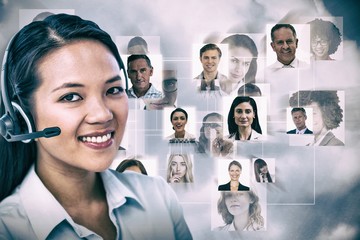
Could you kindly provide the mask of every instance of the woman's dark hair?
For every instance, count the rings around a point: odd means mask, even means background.
[[[256,159],[254,163],[254,170],[257,183],[258,182],[260,182],[260,173],[261,173],[260,169],[265,166],[267,166],[267,163],[262,159]],[[268,180],[268,182],[272,182],[272,180],[271,176],[269,172],[269,169],[267,173],[266,172],[266,177]]]
[[[198,146],[198,152],[203,153],[205,153],[207,149],[209,151],[210,143],[209,139],[205,136],[204,129],[207,123],[206,122],[209,117],[215,117],[219,119],[222,123],[222,120],[223,118],[221,114],[215,112],[211,112],[213,113],[210,113],[205,116],[204,117],[202,121],[202,126],[200,129],[200,134]]]
[[[19,103],[25,112],[29,115],[34,107],[33,94],[40,85],[41,81],[37,68],[39,61],[53,51],[75,41],[88,40],[98,41],[106,46],[116,59],[121,70],[123,66],[117,47],[109,35],[93,22],[81,19],[80,17],[64,14],[52,15],[41,21],[36,21],[29,24],[20,30],[14,37],[9,47],[8,56],[6,66],[7,72],[4,81],[7,81],[10,100]],[[20,142],[7,142],[1,135],[0,140],[0,181],[2,185],[0,192],[0,201],[11,194],[15,187],[20,184],[31,166],[37,158],[36,143],[33,141],[27,144]],[[0,114],[4,115],[4,105],[2,100],[0,110]]]
[[[233,101],[229,111],[228,118],[228,128],[230,136],[230,137],[235,136],[235,140],[239,140],[240,138],[239,132],[238,130],[238,126],[235,122],[234,117],[235,108],[240,104],[244,102],[248,102],[252,106],[255,116],[252,123],[251,128],[260,134],[262,134],[262,131],[259,122],[258,112],[256,103],[254,99],[250,97],[246,96],[237,96]]]
[[[176,109],[172,111],[170,116],[170,120],[172,123],[172,119],[175,112],[180,112],[184,113],[186,120],[188,119],[188,115],[186,111],[184,109],[180,108],[176,108]]]
[[[257,63],[258,51],[256,46],[254,42],[249,36],[241,34],[237,34],[229,36],[222,40],[221,44],[228,44],[229,49],[238,47],[242,47],[249,50],[253,56],[252,60],[251,61],[249,69],[245,76],[245,83],[255,83],[255,79],[257,71]]]
[[[339,98],[336,91],[298,91],[291,96],[289,100],[290,107],[295,107],[311,105],[309,104],[313,103],[317,103],[319,107],[322,114],[322,119],[325,126],[327,130],[334,129],[338,127],[342,121],[343,116],[342,112],[343,112],[339,104]]]
[[[335,26],[335,24],[329,21],[325,21],[321,19],[316,19],[310,22],[309,21],[310,27],[310,39],[311,41],[317,37],[328,40],[330,44],[329,47],[328,54],[330,55],[336,52],[341,42],[341,36],[342,36],[339,29]],[[313,52],[312,47],[311,50]]]
[[[130,167],[135,166],[139,167],[140,170],[143,175],[148,175],[146,170],[144,166],[140,161],[136,159],[130,158],[131,159],[126,159],[121,162],[116,169],[116,171],[123,173],[126,169]]]

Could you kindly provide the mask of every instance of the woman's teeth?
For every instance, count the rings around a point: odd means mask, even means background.
[[[111,133],[108,133],[108,134],[101,136],[94,137],[96,136],[90,137],[83,137],[80,139],[84,142],[101,143],[108,141],[111,137]]]

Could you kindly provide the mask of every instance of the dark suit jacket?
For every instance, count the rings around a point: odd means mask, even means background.
[[[221,191],[228,191],[232,190],[230,188],[230,182],[229,182],[226,184],[218,186],[218,190]],[[238,191],[249,191],[250,189],[249,187],[245,186],[240,183],[239,182]]]
[[[289,131],[288,130],[287,134],[296,134],[296,129],[294,129]],[[313,134],[313,132],[311,130],[307,129],[306,129],[304,133],[305,134]]]
[[[344,143],[342,141],[335,137],[335,136],[332,132],[328,132],[320,143],[319,146],[344,146]]]

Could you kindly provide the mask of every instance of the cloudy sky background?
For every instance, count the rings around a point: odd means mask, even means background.
[[[186,219],[195,239],[355,239],[360,237],[359,223],[360,219],[359,203],[360,195],[360,166],[359,162],[360,146],[360,133],[358,124],[360,116],[360,72],[359,27],[354,19],[355,11],[349,0],[347,4],[336,5],[321,1],[311,0],[303,1],[289,0],[285,2],[278,0],[210,0],[204,1],[182,0],[134,0],[130,1],[112,0],[80,0],[76,1],[60,0],[55,1],[37,0],[1,0],[0,5],[0,49],[2,53],[8,40],[19,28],[19,9],[70,9],[83,18],[93,20],[112,35],[114,39],[118,36],[160,36],[160,50],[164,60],[164,69],[177,70],[178,86],[178,96],[177,105],[196,108],[194,128],[199,131],[203,115],[211,111],[223,112],[219,98],[206,97],[196,94],[192,76],[193,59],[192,48],[193,44],[201,44],[201,39],[217,39],[227,33],[266,33],[266,24],[273,24],[282,21],[300,25],[304,18],[327,17],[343,17],[344,36],[342,61],[317,63],[309,72],[295,79],[294,85],[279,86],[272,92],[271,105],[272,111],[268,111],[268,141],[254,144],[245,143],[237,146],[237,157],[252,159],[252,157],[274,158],[276,163],[276,183],[267,187],[266,206],[267,224],[265,232],[251,232],[235,233],[211,231],[211,220],[216,210],[212,204],[217,188],[217,169],[216,160],[206,155],[195,153],[194,146],[168,145],[163,139],[163,126],[169,119],[163,116],[162,111],[155,111],[137,114],[134,110],[130,116],[136,116],[137,123],[128,125],[130,152],[157,160],[158,174],[165,177],[167,156],[171,152],[188,152],[193,154],[195,183],[190,186],[173,186],[183,206]],[[311,89],[322,90],[345,90],[345,147],[311,147],[289,146],[287,137],[284,133],[286,126],[286,119],[282,116],[290,90],[295,91],[294,86],[302,87],[305,81],[309,82]],[[267,83],[272,84],[272,80],[264,79]]]

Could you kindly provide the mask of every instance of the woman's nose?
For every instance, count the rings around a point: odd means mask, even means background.
[[[94,99],[89,102],[88,108],[87,121],[90,123],[105,123],[109,121],[113,118],[113,113],[112,111],[107,105],[103,99]]]

